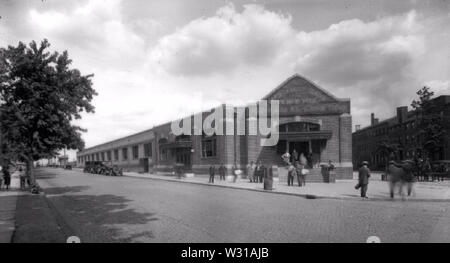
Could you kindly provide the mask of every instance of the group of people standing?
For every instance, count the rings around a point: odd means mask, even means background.
[[[1,168],[0,185],[0,190],[3,189],[3,185],[4,185],[6,190],[8,191],[10,187],[11,181],[11,174],[8,166],[4,166],[2,167]]]
[[[225,181],[226,179],[227,170],[226,166],[222,163],[219,167],[218,170],[219,176],[219,180],[222,181],[222,180]],[[214,183],[216,169],[214,165],[211,165],[209,169],[209,183]],[[236,166],[232,166],[233,173],[232,173],[234,177],[232,182],[236,182],[238,174],[238,172]]]
[[[305,186],[306,182],[306,176],[309,171],[305,168],[308,164],[308,160],[302,152],[299,156],[297,151],[294,149],[291,156],[287,150],[286,153],[282,155],[282,158],[286,164],[288,168],[288,186],[293,186],[294,184],[294,179],[297,178],[298,185],[299,187],[304,186]]]
[[[263,165],[261,161],[256,163],[251,161],[246,168],[247,177],[251,183],[263,183],[264,179],[267,175],[267,168]],[[221,164],[217,170],[219,175],[219,181],[226,180],[227,169],[225,165]],[[209,183],[214,183],[216,172],[216,167],[212,164],[209,168]],[[232,170],[233,182],[237,182],[237,177],[243,172],[241,170],[237,169],[235,164]]]
[[[6,165],[4,166],[0,166],[0,189],[1,191],[4,187],[7,192],[10,189],[11,185],[11,169],[10,165]],[[28,177],[22,166],[18,166],[17,170],[14,172],[18,173],[18,175],[20,179],[20,189],[25,189],[27,182],[30,186],[30,182]]]
[[[288,186],[293,186],[294,184],[294,180],[295,176],[297,178],[298,186],[301,187],[306,185],[306,177],[307,171],[304,167],[306,166],[299,161],[295,161],[295,163],[289,163],[288,168]]]
[[[263,181],[267,174],[267,168],[263,165],[261,161],[257,162],[256,165],[252,160],[247,166],[247,176],[250,182],[253,183],[263,183]]]

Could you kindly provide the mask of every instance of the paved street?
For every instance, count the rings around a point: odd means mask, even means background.
[[[38,173],[40,185],[46,193],[48,204],[57,227],[51,227],[60,230],[62,238],[73,234],[80,237],[83,242],[365,242],[368,236],[378,236],[382,242],[432,242],[437,241],[450,242],[450,207],[448,202],[388,201],[318,199],[311,200],[300,197],[243,190],[129,177],[111,177],[87,174],[75,170],[71,171],[51,168],[41,168]],[[21,236],[26,228],[33,228],[33,220],[27,221],[22,218],[26,215],[18,210],[16,242],[24,241]],[[26,208],[32,200],[19,198],[18,207]],[[46,221],[49,229],[52,224],[49,217]],[[39,234],[35,234],[29,238],[39,239]],[[42,196],[31,196],[38,199]],[[60,239],[46,241],[61,241]]]

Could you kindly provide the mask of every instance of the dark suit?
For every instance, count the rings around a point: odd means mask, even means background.
[[[213,167],[212,165],[209,169],[210,176],[209,181],[209,183],[214,183],[215,169],[214,165]]]
[[[225,166],[220,166],[219,168],[219,172],[220,180],[225,180],[226,169]]]
[[[359,174],[358,176],[360,189],[361,191],[361,197],[366,197],[366,195],[368,187],[369,179],[370,175],[370,171],[366,166],[362,166],[359,170]]]

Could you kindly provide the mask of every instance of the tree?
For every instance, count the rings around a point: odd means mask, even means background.
[[[98,94],[93,90],[91,79],[93,75],[81,75],[79,70],[69,68],[71,61],[66,50],[62,54],[47,51],[50,45],[46,38],[38,46],[34,40],[27,46],[20,41],[17,47],[0,48],[0,96],[1,132],[3,153],[7,159],[26,161],[31,181],[35,184],[35,179],[32,170],[34,161],[56,155],[58,151],[65,148],[83,150],[84,142],[81,137],[81,132],[86,131],[78,126],[71,124],[74,119],[81,119],[81,112],[94,113],[94,108],[91,104],[92,97]]]
[[[420,142],[420,150],[432,158],[440,149],[444,142],[444,137],[446,133],[446,129],[448,122],[448,117],[443,114],[443,109],[439,108],[440,106],[432,101],[434,94],[430,89],[431,88],[425,86],[416,93],[419,97],[418,100],[413,100],[411,105],[416,113],[416,120]]]

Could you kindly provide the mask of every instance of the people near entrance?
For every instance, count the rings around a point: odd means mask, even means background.
[[[303,178],[303,172],[304,166],[299,163],[301,162],[297,161],[295,163],[295,167],[297,178],[299,188],[300,187],[304,185]]]
[[[368,163],[367,161],[363,161],[361,167],[359,168],[358,175],[358,183],[355,187],[355,189],[360,189],[360,193],[361,197],[365,198],[369,198],[367,196],[368,185],[369,183],[370,171],[368,167]]]
[[[219,174],[219,180],[225,180],[226,170],[226,168],[223,163],[222,163],[219,168],[218,170]]]
[[[3,182],[7,191],[9,190],[11,181],[11,176],[8,165],[4,166],[2,170],[3,174]]]
[[[298,161],[299,157],[299,156],[298,152],[294,149],[292,153],[292,158],[291,162],[294,163],[297,161]]]
[[[251,161],[250,164],[247,165],[247,175],[250,182],[254,182],[254,175],[256,167],[253,161]]]
[[[306,156],[307,164],[306,162],[307,167],[312,168],[313,166],[313,156],[311,152],[308,152]]]
[[[297,176],[297,172],[295,167],[291,162],[288,167],[288,186],[293,186],[294,182],[294,178]]]
[[[304,154],[305,153],[301,153],[299,159],[300,164],[304,166],[304,168],[307,164],[307,160]]]
[[[209,169],[209,175],[210,175],[209,179],[209,183],[214,183],[215,170],[215,166],[213,165],[211,165]]]
[[[327,166],[328,171],[333,171],[335,169],[335,165],[333,164],[332,160],[329,160],[328,163],[328,168]]]
[[[286,165],[289,165],[290,163],[290,161],[291,155],[290,155],[288,150],[286,150],[286,152],[281,156]]]

